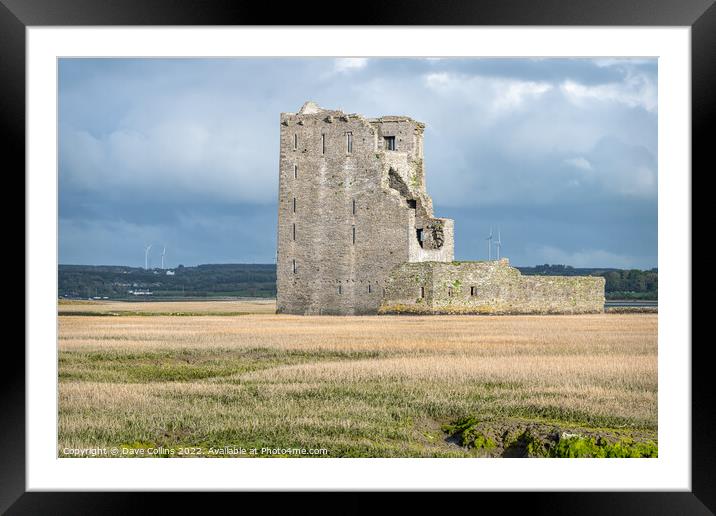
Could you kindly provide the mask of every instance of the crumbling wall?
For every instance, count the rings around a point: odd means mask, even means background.
[[[604,311],[604,277],[524,276],[516,268],[510,267],[507,259],[496,261],[442,263],[438,262],[407,263],[397,266],[391,273],[386,282],[386,293],[378,313],[455,314],[557,314],[600,313]]]
[[[307,102],[298,113],[282,113],[280,119],[280,140],[277,272],[277,312],[282,313],[311,314],[361,314],[376,313],[381,301],[386,277],[394,266],[412,259],[417,242],[416,223],[419,228],[440,222],[442,231],[432,231],[428,245],[437,247],[426,251],[433,260],[452,260],[452,221],[433,218],[432,201],[426,192],[422,159],[422,143],[423,125],[407,117],[384,117],[369,120],[360,115],[325,109]],[[385,149],[385,136],[395,137],[396,150]],[[352,149],[347,149],[350,132]]]
[[[425,262],[430,261],[451,262],[454,257],[454,220],[441,218],[420,219],[416,217],[410,220],[410,225],[409,232],[412,238],[409,239],[409,262]],[[418,235],[422,235],[422,245]],[[423,231],[418,232],[419,228]]]

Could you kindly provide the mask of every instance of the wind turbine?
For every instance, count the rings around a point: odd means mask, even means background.
[[[164,270],[165,266],[164,258],[165,256],[166,250],[166,246],[164,246],[163,249],[163,251],[161,255],[161,269]]]
[[[145,270],[148,270],[148,260],[149,252],[151,249],[152,245],[150,243],[145,249]]]
[[[491,225],[490,229],[490,233],[488,237],[486,239],[488,242],[488,260],[491,260],[491,248],[493,236],[493,230]]]
[[[501,245],[501,236],[499,226],[498,228],[498,237],[496,242],[495,243],[495,244],[497,248],[497,259],[499,262],[500,257]]]

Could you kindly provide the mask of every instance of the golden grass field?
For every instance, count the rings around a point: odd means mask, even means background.
[[[536,424],[572,432],[602,432],[631,439],[657,441],[657,314],[608,314],[564,316],[375,316],[331,317],[275,315],[273,301],[201,301],[197,302],[89,303],[59,303],[60,314],[59,321],[59,456],[72,455],[64,449],[117,447],[128,452],[147,449],[178,450],[194,447],[202,455],[234,456],[236,449],[325,449],[328,456],[411,457],[490,455],[490,449],[466,448],[449,439],[442,426],[469,416],[500,429]]]

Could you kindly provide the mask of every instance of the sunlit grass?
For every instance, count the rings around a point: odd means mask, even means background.
[[[629,430],[655,439],[657,419],[657,315],[648,314],[609,314],[566,316],[422,316],[306,317],[274,314],[271,302],[224,301],[179,303],[126,303],[127,309],[159,312],[255,312],[240,316],[135,316],[113,317],[63,316],[59,318],[59,447],[107,447],[141,443],[158,446],[326,447],[330,456],[467,456],[474,453],[446,441],[440,425],[463,416],[555,422],[565,426]],[[77,305],[77,310],[118,310],[117,303]]]

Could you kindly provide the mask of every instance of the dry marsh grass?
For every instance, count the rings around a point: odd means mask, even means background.
[[[59,312],[63,314],[83,313],[81,314],[96,313],[100,315],[109,313],[128,314],[185,313],[192,314],[230,313],[275,313],[275,301],[260,299],[253,300],[173,301],[139,301],[133,302],[129,301],[91,300],[70,300],[60,299],[58,303]]]
[[[231,310],[210,301],[207,306],[186,308],[172,302],[172,311],[259,312],[240,316],[152,316],[94,317],[60,316],[59,321],[59,455],[65,447],[217,446],[327,448],[330,456],[469,456],[476,453],[447,442],[440,425],[468,415],[488,420],[542,421],[568,428],[602,428],[655,439],[657,416],[657,316],[653,314],[609,314],[566,316],[418,316],[304,317],[272,314],[272,304],[236,302]],[[166,308],[142,302],[144,308],[161,314]]]

